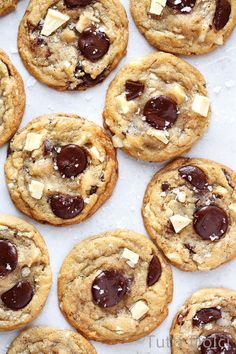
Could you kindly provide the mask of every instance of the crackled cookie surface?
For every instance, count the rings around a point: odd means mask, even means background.
[[[18,218],[11,216],[1,215],[0,218],[0,331],[11,330],[24,326],[35,319],[43,307],[48,295],[49,290],[51,286],[51,271],[49,263],[49,259],[46,246],[40,234],[33,226]]]
[[[236,354],[236,292],[228,289],[219,289],[211,288],[209,289],[202,289],[194,293],[184,304],[176,316],[173,322],[171,332],[172,350],[172,354],[231,354]]]
[[[25,98],[24,85],[22,79],[20,75],[16,69],[12,64],[8,56],[0,49],[0,146],[6,142],[13,136],[17,129],[21,121],[24,112],[25,106]]]
[[[123,67],[112,82],[107,93],[104,115],[104,122],[113,135],[113,142],[116,147],[120,147],[126,152],[136,158],[149,161],[162,161],[178,155],[189,150],[194,143],[202,136],[208,126],[210,117],[210,104],[208,99],[205,80],[199,71],[186,62],[170,54],[162,53],[155,53],[139,59]]]
[[[170,261],[175,265],[185,271],[207,270],[212,269],[236,257],[236,173],[227,167],[212,161],[204,159],[197,159],[179,158],[167,165],[154,176],[148,186],[145,194],[142,212],[146,229]]]
[[[38,353],[57,354],[96,354],[96,351],[90,343],[84,338],[79,334],[72,331],[67,330],[63,330],[47,327],[33,327],[24,331],[13,341],[8,350],[6,354],[34,354]]]
[[[0,0],[0,16],[6,15],[8,13],[14,10],[16,7],[18,0]]]
[[[145,0],[131,0],[131,12],[137,26],[140,31],[152,45],[161,50],[177,54],[192,55],[207,53],[224,44],[236,25],[236,4],[235,0]]]
[[[79,243],[67,256],[60,271],[58,283],[58,292],[60,307],[65,316],[74,327],[88,338],[107,343],[119,343],[133,341],[148,334],[161,324],[168,314],[168,304],[172,299],[172,274],[171,269],[153,243],[145,237],[129,230],[115,230],[93,237]]]
[[[59,225],[79,223],[94,213],[107,199],[111,195],[117,179],[117,162],[113,145],[103,129],[93,123],[75,115],[59,114],[40,116],[28,123],[26,127],[17,133],[11,142],[5,168],[7,183],[12,200],[19,209],[26,214],[41,222]]]
[[[31,0],[20,26],[18,38],[19,51],[23,61],[27,68],[37,79],[54,88],[61,90],[83,90],[95,85],[104,80],[107,75],[115,68],[120,60],[126,52],[128,37],[128,23],[125,11],[119,0],[61,0],[57,1],[53,0]]]

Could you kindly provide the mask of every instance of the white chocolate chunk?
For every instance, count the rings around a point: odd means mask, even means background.
[[[112,140],[114,147],[118,148],[122,148],[124,146],[123,142],[124,141],[117,136],[115,134],[112,138]]]
[[[169,133],[166,131],[151,129],[150,128],[147,132],[147,134],[156,138],[163,143],[167,145],[169,142]]]
[[[91,10],[87,10],[86,12],[82,13],[75,27],[78,32],[81,33],[93,23],[95,22],[97,23],[99,22],[99,18],[98,20],[94,15],[94,12]]]
[[[38,149],[41,145],[42,140],[43,136],[41,134],[33,133],[28,133],[26,138],[25,147],[24,145],[24,150],[28,151],[32,151]]]
[[[136,104],[132,101],[127,101],[125,93],[122,94],[116,97],[116,106],[118,110],[118,112],[122,114],[126,114],[132,112],[134,112],[136,108]]]
[[[149,310],[149,308],[143,300],[140,300],[136,302],[130,309],[131,314],[134,320],[138,320],[142,318]]]
[[[208,98],[204,96],[197,94],[196,94],[193,101],[192,106],[192,110],[197,113],[204,117],[207,117],[208,115],[209,110],[210,106],[210,103]]]
[[[46,16],[41,33],[41,34],[45,36],[49,36],[56,30],[69,20],[70,18],[69,16],[62,13],[58,11],[53,9],[49,9]]]
[[[166,5],[167,0],[151,0],[151,5],[149,11],[149,13],[160,16],[163,10]]]
[[[100,154],[96,147],[94,145],[90,150],[91,153],[93,157],[94,157],[101,162],[105,161],[104,160],[104,156],[100,155]]]
[[[236,203],[231,204],[229,205],[229,209],[231,214],[236,217]]]
[[[173,190],[173,193],[175,193],[178,201],[182,203],[184,203],[186,200],[186,193],[182,191],[181,191],[177,188]]]
[[[224,43],[224,39],[223,35],[216,37],[215,41],[213,42],[218,45],[223,45]]]
[[[29,191],[32,197],[39,200],[40,199],[42,198],[44,188],[44,184],[35,180],[32,180],[29,186]]]
[[[134,268],[137,264],[139,260],[139,255],[136,253],[126,248],[125,247],[121,255],[122,258],[127,259],[127,264],[132,268]]]
[[[177,84],[174,84],[172,88],[170,88],[169,92],[168,90],[168,94],[170,94],[177,102],[177,104],[181,104],[186,100],[186,96],[187,97],[185,92],[182,86],[176,83]]]
[[[176,214],[172,216],[171,215],[170,220],[173,226],[176,233],[178,233],[183,229],[189,225],[192,221],[192,220],[187,217],[182,216],[178,214]]]

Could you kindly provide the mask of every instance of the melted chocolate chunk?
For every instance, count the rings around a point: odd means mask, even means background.
[[[165,182],[163,184],[162,182],[161,188],[163,192],[166,192],[169,188],[170,187],[169,183]]]
[[[5,276],[7,275],[16,269],[18,258],[17,250],[14,244],[12,244],[9,240],[1,238],[0,239],[0,277]]]
[[[56,195],[52,195],[49,199],[49,203],[54,214],[58,217],[62,219],[71,219],[75,217],[80,214],[84,207],[84,203],[83,199],[77,196],[73,196],[62,194],[54,194]]]
[[[162,273],[162,269],[161,264],[157,256],[153,256],[153,257],[149,265],[147,279],[147,285],[150,286],[154,285],[160,278],[160,277]]]
[[[109,39],[104,32],[100,31],[94,26],[91,27],[86,29],[82,32],[82,33],[79,39],[78,45],[81,52],[84,57],[93,62],[95,62],[102,58],[108,51],[110,46],[110,41]]]
[[[199,168],[198,167],[189,165],[190,166],[184,166],[180,168],[179,169],[178,171],[180,176],[187,181],[193,186],[198,189],[201,190],[205,189],[208,184],[207,177],[205,173]]]
[[[129,80],[127,81],[126,82],[125,87],[126,93],[126,97],[127,101],[133,100],[136,98],[141,96],[144,91],[145,87],[146,86],[142,83],[138,81],[133,81]]]
[[[10,308],[12,310],[16,311],[21,309],[25,307],[29,304],[33,297],[34,293],[33,289],[31,285],[28,281],[21,281],[16,284],[16,285],[6,292],[1,295],[1,298],[6,307]]]
[[[194,7],[196,3],[196,0],[167,0],[167,6],[178,12],[185,14],[187,14],[191,12]]]
[[[55,158],[58,169],[61,174],[62,175],[69,178],[78,176],[78,175],[84,171],[87,165],[87,156],[85,151],[77,145],[72,144],[68,144],[70,145],[63,146],[60,151]]]
[[[171,128],[177,119],[178,115],[177,110],[177,105],[175,101],[174,101],[169,97],[163,96],[159,96],[151,99],[145,105],[143,113],[146,119],[146,122],[152,126],[154,128],[160,130],[165,130]]]
[[[94,280],[92,286],[92,294],[94,302],[99,306],[103,308],[109,308],[114,306],[118,304],[123,298],[129,289],[129,283],[122,273],[116,270],[103,270]]]
[[[217,31],[218,31],[225,27],[229,20],[231,12],[231,3],[227,0],[217,0],[216,3],[216,8],[213,21],[214,26]]]
[[[94,1],[92,0],[64,0],[65,5],[70,8],[79,7],[84,7],[92,3]]]
[[[198,210],[194,215],[193,225],[196,232],[203,240],[209,240],[214,241],[220,239],[227,231],[229,222],[227,214],[224,210],[217,206],[209,205],[211,206],[205,206]]]
[[[197,312],[194,317],[193,316],[192,322],[194,326],[200,326],[211,322],[216,321],[222,317],[221,312],[222,311],[216,308],[206,308],[198,311]]]
[[[204,340],[200,347],[201,351],[202,354],[236,354],[236,345],[231,336],[232,335],[222,332],[217,332],[219,333],[214,333],[207,336]]]

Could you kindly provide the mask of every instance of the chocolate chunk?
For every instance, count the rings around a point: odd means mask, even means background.
[[[163,184],[162,182],[161,188],[163,192],[166,192],[169,188],[170,187],[169,183],[165,182]]]
[[[49,203],[54,214],[58,217],[62,219],[71,219],[75,217],[80,214],[84,207],[84,202],[82,198],[77,196],[73,196],[62,194],[54,194],[56,195],[52,195],[49,199]]]
[[[123,298],[129,289],[129,283],[122,273],[116,270],[103,270],[94,280],[92,286],[92,294],[94,302],[99,306],[103,308],[109,308],[114,306],[118,304]]]
[[[57,155],[55,159],[58,169],[62,176],[69,177],[67,178],[75,177],[84,171],[87,165],[87,156],[85,151],[77,145],[73,144],[71,144],[61,147],[60,151]]]
[[[196,232],[203,240],[209,240],[214,241],[220,239],[227,231],[229,222],[227,214],[224,210],[217,206],[209,205],[211,206],[205,206],[198,210],[194,215],[193,225]]]
[[[200,348],[202,354],[236,354],[236,345],[232,338],[230,334],[223,332],[219,332],[217,333],[213,333],[207,336],[202,343]]]
[[[192,322],[194,326],[200,326],[211,322],[216,321],[222,317],[221,312],[222,311],[216,308],[206,308],[198,311],[197,312],[194,317],[193,316]]]
[[[74,74],[76,78],[80,79],[82,82],[75,88],[78,89],[84,89],[95,86],[96,85],[100,83],[104,80],[106,76],[108,71],[109,71],[108,68],[106,69],[94,79],[89,75],[91,74],[85,73],[85,72],[81,64],[79,62],[77,66],[76,66]],[[69,82],[68,89],[70,89],[70,84]]]
[[[6,292],[1,295],[2,300],[5,305],[6,306],[12,310],[16,311],[21,309],[27,306],[30,302],[31,301],[34,294],[34,291],[31,285],[28,281],[21,281],[16,284],[16,285]]]
[[[177,110],[177,105],[175,101],[174,101],[169,97],[163,96],[159,96],[151,99],[145,105],[143,113],[146,119],[146,122],[152,126],[154,128],[160,130],[165,130],[171,128],[177,119],[178,115]]]
[[[204,171],[199,168],[195,166],[187,165],[189,166],[184,166],[180,168],[179,169],[178,171],[180,176],[187,181],[193,186],[198,189],[201,190],[205,189],[208,184],[207,177]]]
[[[18,258],[17,250],[14,244],[12,244],[9,240],[1,238],[0,239],[0,277],[5,276],[7,275],[16,269]]]
[[[126,97],[127,101],[133,100],[138,97],[141,96],[144,91],[145,87],[146,86],[142,83],[138,81],[134,81],[128,80],[127,82],[126,80],[125,89]]]
[[[110,46],[110,41],[106,34],[98,29],[94,26],[91,27],[86,29],[82,32],[82,33],[79,39],[78,45],[81,52],[84,57],[93,62],[95,62],[102,58],[108,51]]]
[[[44,143],[44,156],[50,155],[51,154],[55,152],[56,152],[54,148],[54,146],[52,142],[53,141],[47,140],[45,140]]]
[[[167,6],[173,9],[178,12],[185,14],[187,14],[191,12],[194,7],[196,3],[196,0],[167,0]]]
[[[184,312],[180,312],[178,316],[177,317],[177,324],[181,326],[183,325],[187,316],[189,312],[189,310],[185,310]]]
[[[11,155],[13,151],[11,148],[10,144],[9,142],[7,149],[7,157]]]
[[[229,20],[231,12],[231,3],[227,0],[217,0],[216,3],[216,8],[213,21],[214,26],[217,31],[218,31],[225,27]]]
[[[94,1],[92,0],[64,0],[65,5],[70,8],[79,7],[84,7],[92,3]]]
[[[150,286],[154,285],[160,278],[160,277],[162,273],[162,269],[161,264],[157,256],[153,256],[153,257],[149,265],[147,279],[147,285]]]
[[[97,192],[98,186],[92,186],[89,192],[89,195],[92,195],[96,193]]]

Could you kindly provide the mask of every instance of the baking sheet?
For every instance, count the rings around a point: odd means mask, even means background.
[[[75,244],[86,237],[111,229],[120,228],[129,228],[135,231],[146,234],[140,213],[143,195],[147,184],[154,173],[159,169],[161,165],[137,161],[118,151],[119,167],[119,179],[115,191],[110,199],[93,217],[79,225],[61,228],[39,224],[24,216],[15,208],[9,197],[4,179],[4,164],[6,153],[6,145],[0,149],[0,212],[15,215],[22,217],[35,225],[45,238],[49,251],[53,273],[53,286],[46,305],[40,315],[31,325],[45,325],[63,328],[71,328],[59,311],[57,297],[57,276],[63,259]],[[208,55],[186,59],[205,75],[213,108],[212,120],[209,130],[202,140],[192,149],[188,156],[209,158],[225,164],[236,170],[236,46],[236,30],[227,44]],[[83,92],[58,92],[39,83],[26,71],[18,55],[16,42],[18,25],[27,5],[27,1],[21,1],[18,5],[17,10],[5,17],[0,19],[0,47],[7,52],[22,75],[25,83],[27,98],[26,110],[21,127],[33,118],[45,113],[60,112],[76,113],[102,125],[102,113],[106,90],[115,73],[114,71],[101,85]],[[205,273],[185,273],[173,268],[174,276],[174,299],[169,308],[170,312],[168,317],[160,327],[149,336],[134,343],[110,346],[98,343],[94,343],[99,354],[165,354],[170,353],[169,337],[169,330],[173,316],[184,301],[192,292],[202,287],[229,287],[236,290],[235,275],[236,260],[213,271]],[[129,12],[129,0],[122,0],[130,19],[130,36],[127,56],[120,63],[119,67],[135,58],[149,53],[154,50],[145,40],[134,25]],[[18,332],[12,331],[0,334],[0,354],[5,354],[8,346]]]

